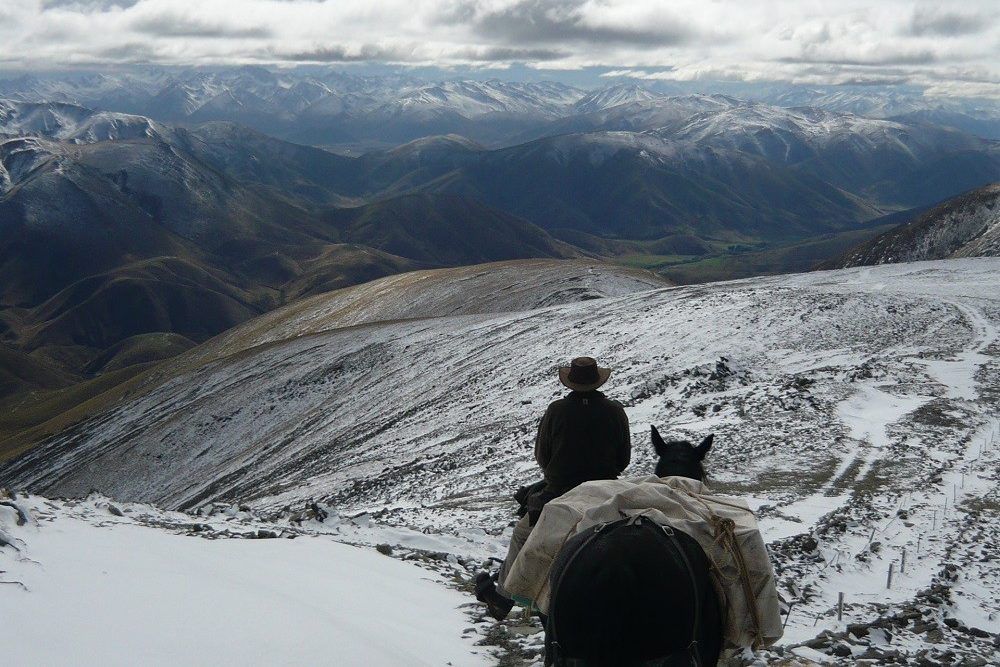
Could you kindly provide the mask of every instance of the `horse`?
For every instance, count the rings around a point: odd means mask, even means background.
[[[708,560],[698,542],[684,533],[640,516],[589,529],[569,539],[560,551],[550,572],[551,601],[545,622],[546,666],[564,667],[666,667],[676,665],[715,666],[722,648],[723,611],[710,578]],[[709,435],[697,447],[687,441],[664,441],[654,426],[651,431],[653,445],[659,459],[654,473],[660,477],[677,475],[705,481],[703,462],[715,436]]]

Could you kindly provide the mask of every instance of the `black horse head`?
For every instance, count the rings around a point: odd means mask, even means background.
[[[702,462],[710,449],[715,435],[710,433],[697,447],[688,441],[664,441],[654,425],[651,429],[652,443],[659,458],[654,474],[659,477],[674,476],[682,476],[701,481],[705,481],[705,471]]]

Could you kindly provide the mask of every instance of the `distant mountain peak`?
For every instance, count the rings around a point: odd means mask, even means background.
[[[622,83],[595,91],[587,95],[577,102],[574,110],[579,113],[590,113],[607,109],[625,104],[661,99],[665,97],[638,84],[630,83]]]

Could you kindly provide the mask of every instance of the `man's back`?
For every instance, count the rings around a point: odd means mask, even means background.
[[[491,615],[499,621],[506,617],[514,603],[502,587],[503,581],[541,513],[545,503],[586,481],[617,478],[630,461],[631,448],[628,420],[621,404],[607,398],[596,390],[608,380],[612,369],[599,367],[593,357],[576,357],[569,366],[559,368],[559,381],[573,391],[569,395],[550,404],[539,426],[535,447],[535,458],[543,470],[546,484],[544,489],[532,491],[524,497],[527,512],[515,525],[506,557],[495,578],[484,572],[476,576],[476,598],[487,604]]]
[[[550,491],[562,493],[585,481],[616,478],[629,463],[631,450],[628,420],[621,404],[606,397],[599,391],[573,392],[567,396],[550,404],[539,427],[535,450],[536,460],[542,468]]]

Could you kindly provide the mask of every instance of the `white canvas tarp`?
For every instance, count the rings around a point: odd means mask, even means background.
[[[501,585],[518,599],[531,601],[542,613],[547,613],[550,600],[548,577],[551,566],[565,542],[573,536],[594,526],[641,514],[662,525],[668,525],[689,535],[700,544],[708,557],[726,620],[725,641],[729,648],[768,646],[782,636],[778,597],[772,565],[752,511],[743,500],[713,494],[700,482],[688,478],[647,476],[641,478],[587,482],[548,503]]]

